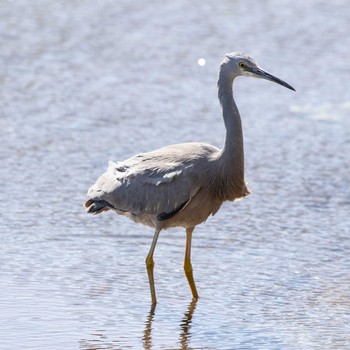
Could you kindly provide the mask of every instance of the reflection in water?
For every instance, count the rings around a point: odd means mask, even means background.
[[[153,347],[152,346],[151,340],[152,340],[151,336],[152,324],[154,317],[156,305],[152,305],[146,322],[145,324],[144,335],[142,339],[143,341],[144,348],[145,350],[149,350]]]
[[[82,339],[80,342],[80,348],[83,350],[101,350],[103,349],[114,350],[134,348],[125,344],[126,339],[121,339],[119,336],[118,339],[110,340],[107,339],[106,331],[102,330],[99,330],[91,334],[91,339]],[[191,329],[192,318],[197,304],[197,300],[192,299],[180,323],[180,330],[179,341],[181,345],[179,349],[184,350],[189,350],[188,344],[191,337],[190,329]],[[156,305],[152,305],[146,320],[142,339],[144,350],[152,350],[152,327],[155,316]]]
[[[197,301],[196,299],[192,299],[191,303],[189,304],[187,312],[185,313],[181,323],[180,324],[182,331],[180,335],[180,339],[181,349],[184,350],[188,349],[188,343],[190,339],[191,335],[190,331],[192,319],[193,314],[196,307]]]
[[[186,312],[180,324],[181,331],[179,339],[181,346],[181,350],[185,350],[189,349],[188,344],[191,336],[190,331],[191,326],[191,322],[195,308],[196,308],[197,301],[196,299],[192,299],[191,303],[190,303]],[[152,324],[154,319],[155,311],[155,306],[152,306],[145,324],[144,335],[142,339],[145,350],[152,350],[152,338],[151,334],[152,330]]]

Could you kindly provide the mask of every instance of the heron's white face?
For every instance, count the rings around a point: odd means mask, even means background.
[[[257,64],[254,59],[247,55],[243,53],[234,52],[225,55],[224,63],[228,64],[233,73],[237,76],[254,76],[250,70],[249,68],[259,68]]]
[[[255,60],[249,56],[243,53],[234,52],[232,53],[226,54],[224,59],[223,64],[228,65],[230,70],[233,77],[242,76],[260,78],[268,80],[277,83],[290,89],[294,91],[294,88],[282,80],[268,73],[259,67]]]

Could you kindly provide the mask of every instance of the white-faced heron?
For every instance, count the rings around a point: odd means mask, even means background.
[[[172,227],[182,227],[186,229],[186,245],[184,263],[184,270],[194,298],[199,298],[193,277],[191,261],[191,246],[192,234],[195,226],[205,221],[209,215],[213,215],[217,212],[224,201],[233,201],[243,198],[250,193],[247,187],[244,176],[244,162],[243,139],[240,115],[232,95],[232,85],[235,78],[239,76],[262,78],[279,84],[293,90],[292,86],[261,69],[253,59],[246,54],[238,53],[226,54],[220,68],[218,80],[218,95],[222,108],[223,117],[226,129],[226,136],[223,150],[208,144],[195,142],[172,145],[151,152],[139,154],[122,162],[110,162],[107,170],[88,191],[88,199],[85,204],[88,213],[96,214],[109,210],[128,217],[138,223],[153,227],[155,231],[151,247],[146,259],[146,263],[152,299],[152,303],[156,305],[156,297],[153,272],[154,266],[153,254],[160,231]]]

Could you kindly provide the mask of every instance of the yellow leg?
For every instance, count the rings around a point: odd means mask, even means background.
[[[198,295],[195,283],[193,277],[193,273],[191,261],[191,251],[192,233],[194,229],[194,227],[186,229],[186,246],[184,262],[184,271],[191,289],[192,293],[194,299],[198,299]]]
[[[154,281],[154,274],[153,276],[154,264],[153,255],[158,238],[160,230],[156,228],[153,239],[151,247],[148,254],[146,258],[146,265],[149,281],[152,303],[154,305],[157,303],[155,290]]]

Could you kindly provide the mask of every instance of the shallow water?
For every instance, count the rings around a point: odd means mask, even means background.
[[[347,1],[237,1],[102,1],[98,2],[37,0],[0,1],[0,134],[1,183],[0,220],[1,234],[0,277],[0,349],[348,349],[350,345],[350,243],[349,239],[350,179],[350,66],[347,58],[350,53],[350,8]],[[245,139],[246,175],[253,194],[240,202],[225,204],[218,214],[196,229],[193,244],[193,266],[200,298],[196,304],[190,301],[190,291],[183,273],[184,231],[177,229],[162,231],[155,255],[155,273],[158,304],[155,310],[151,309],[144,259],[149,249],[153,231],[110,213],[94,217],[87,216],[82,207],[87,189],[105,169],[109,159],[121,160],[134,154],[177,142],[202,141],[222,146],[224,130],[216,95],[217,70],[224,52],[247,51],[267,70],[294,85],[296,93],[267,82],[241,78],[235,84],[235,95],[243,120]],[[207,64],[201,67],[196,62],[202,56]]]

